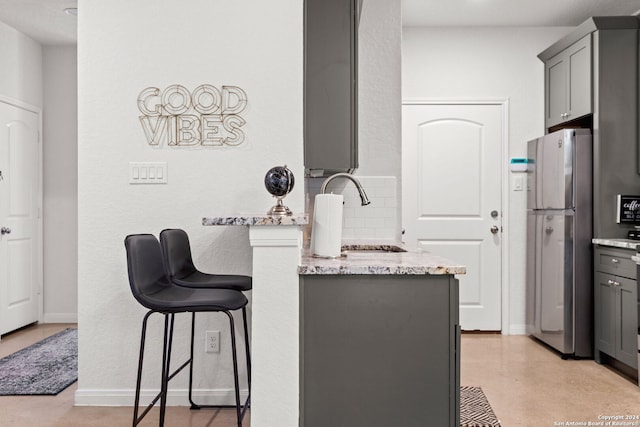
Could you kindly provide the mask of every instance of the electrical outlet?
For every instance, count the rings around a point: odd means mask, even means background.
[[[205,336],[205,353],[220,353],[220,331],[206,331]]]

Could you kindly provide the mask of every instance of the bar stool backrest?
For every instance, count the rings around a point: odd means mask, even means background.
[[[155,308],[150,303],[147,297],[157,291],[171,286],[164,269],[160,245],[156,237],[151,234],[138,234],[134,235],[128,235],[125,239],[125,246],[127,253],[127,264],[129,279],[131,290],[135,298],[144,306],[148,308]]]
[[[164,262],[167,274],[171,280],[176,279],[183,279],[197,272],[192,257],[189,238],[186,232],[181,229],[165,229],[160,234],[160,240],[164,257]]]

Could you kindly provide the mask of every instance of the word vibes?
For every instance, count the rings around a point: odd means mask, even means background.
[[[240,115],[245,109],[248,101],[246,93],[241,88],[234,86],[222,86],[220,90],[213,85],[203,84],[191,91],[180,85],[171,85],[162,91],[155,87],[145,88],[139,95],[137,101],[138,108],[143,115],[138,116],[149,146],[160,146],[164,141],[169,146],[182,147],[205,146],[237,146],[245,140],[245,135],[242,129],[246,122]]]

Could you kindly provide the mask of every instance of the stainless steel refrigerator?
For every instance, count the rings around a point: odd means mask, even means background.
[[[527,333],[556,349],[564,357],[593,357],[593,303],[591,250],[592,228],[592,146],[591,129],[564,129],[528,142],[527,201],[527,260],[526,294],[527,312],[526,317]]]

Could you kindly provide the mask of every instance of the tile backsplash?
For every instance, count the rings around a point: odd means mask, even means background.
[[[327,189],[327,193],[342,194],[344,198],[343,225],[342,234],[343,240],[397,240],[396,234],[397,220],[397,186],[396,177],[388,176],[354,176],[359,180],[372,204],[361,206],[361,200],[354,184],[347,179],[339,178],[331,181]],[[324,178],[305,178],[305,208],[312,218],[314,198],[320,191]],[[310,229],[305,234],[305,240],[310,239]]]

